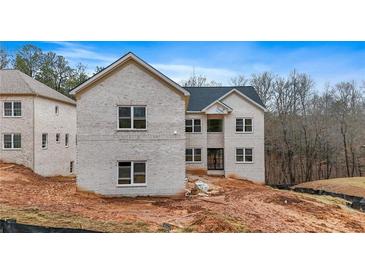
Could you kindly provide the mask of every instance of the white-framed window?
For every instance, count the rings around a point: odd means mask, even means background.
[[[185,158],[186,162],[201,162],[202,158],[201,152],[202,154],[202,149],[200,148],[187,148]]]
[[[185,122],[185,132],[196,133],[200,133],[201,131],[201,119],[186,119]]]
[[[47,133],[43,133],[42,136],[42,149],[47,149],[48,145],[48,135]]]
[[[21,149],[21,134],[19,133],[7,133],[3,134],[3,149]]]
[[[22,115],[22,103],[19,101],[5,101],[3,105],[3,110],[4,108],[3,115],[5,117],[21,117]]]
[[[74,169],[74,161],[70,161],[69,172],[72,173],[73,173]]]
[[[65,135],[65,147],[68,147],[69,145],[69,135],[67,132]]]
[[[58,115],[59,113],[59,107],[57,104],[55,107],[55,114]]]
[[[239,163],[253,163],[253,148],[236,148],[236,162]]]
[[[146,128],[146,106],[118,106],[118,129],[131,130],[145,130]]]
[[[243,133],[252,133],[253,131],[253,119],[251,118],[236,118],[236,132]]]
[[[56,143],[60,143],[60,138],[61,134],[60,133],[56,133]]]
[[[146,162],[144,161],[118,161],[118,186],[139,185],[145,185],[146,183]]]

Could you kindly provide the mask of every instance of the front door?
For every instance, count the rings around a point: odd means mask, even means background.
[[[224,152],[223,148],[208,148],[207,154],[208,170],[224,170]]]

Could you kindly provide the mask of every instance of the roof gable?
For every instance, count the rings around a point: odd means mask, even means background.
[[[206,113],[207,114],[226,114],[230,113],[233,109],[227,105],[222,102],[218,100],[216,101],[215,101],[203,109],[202,111]]]
[[[157,70],[141,59],[131,52],[129,52],[104,69],[98,73],[91,77],[83,83],[73,89],[70,93],[75,95],[81,91],[85,90],[88,87],[103,77],[111,73],[121,66],[129,61],[133,60],[151,73],[169,85],[173,87],[184,96],[190,96],[190,93],[172,80]]]
[[[254,88],[251,86],[224,86],[222,87],[185,87],[185,89],[189,91],[191,95],[189,102],[188,111],[193,111],[199,112],[204,110],[208,106],[216,102],[221,100],[233,92],[237,93],[243,97],[251,103],[264,110],[266,110],[265,106],[262,102]]]
[[[34,79],[22,72],[18,70],[8,69],[0,70],[0,94],[19,95],[33,95],[74,105],[77,103],[70,98],[53,89],[42,83]]]

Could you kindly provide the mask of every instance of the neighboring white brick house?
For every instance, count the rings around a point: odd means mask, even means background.
[[[186,124],[187,170],[197,170],[206,172],[213,175],[224,175],[228,177],[244,178],[261,183],[265,181],[264,148],[264,113],[265,109],[255,90],[251,86],[239,87],[185,87],[191,93],[189,107],[186,116]]]
[[[44,176],[66,175],[75,174],[76,142],[76,103],[71,99],[35,80],[23,73],[17,70],[0,70],[0,160],[6,162],[21,164],[32,169],[37,173]]]
[[[214,174],[246,178],[259,182],[264,182],[264,106],[252,87],[229,87],[205,88],[183,88],[130,52],[71,91],[77,98],[77,127],[78,133],[77,156],[77,183],[80,190],[113,196],[170,195],[178,194],[184,191],[185,169],[199,169]],[[210,131],[223,131],[213,133],[207,132],[208,122]]]

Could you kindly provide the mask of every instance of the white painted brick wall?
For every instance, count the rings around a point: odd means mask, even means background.
[[[35,99],[35,172],[44,176],[50,176],[61,175],[65,176],[70,175],[69,169],[71,161],[74,161],[74,168],[76,165],[76,106],[37,97]],[[48,133],[48,145],[47,149],[42,149],[42,133]],[[65,147],[65,134],[69,133],[69,146]],[[56,133],[60,133],[60,143],[56,143]],[[57,116],[55,112],[55,106],[58,106],[59,112]],[[75,168],[73,174],[75,174]]]
[[[0,150],[0,161],[8,162],[20,164],[33,169],[33,97],[29,96],[8,96],[0,95],[0,141],[1,145]],[[22,148],[19,150],[3,150],[3,133],[20,133],[21,135]],[[3,109],[3,105],[4,101],[22,101],[22,117],[3,117],[4,110]]]
[[[77,115],[78,135],[77,158],[78,171],[77,182],[79,189],[94,192],[104,195],[119,196],[158,195],[172,195],[182,192],[184,188],[185,168],[185,134],[184,130],[185,110],[185,104],[182,96],[134,63],[130,62],[124,67],[101,81],[86,92],[78,96]],[[117,187],[117,160],[147,160],[147,185],[142,187]],[[127,131],[117,131],[117,105],[147,105],[147,130],[143,132]]]

